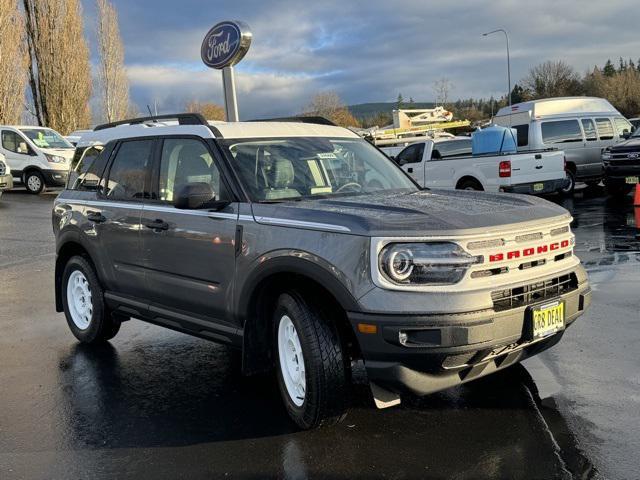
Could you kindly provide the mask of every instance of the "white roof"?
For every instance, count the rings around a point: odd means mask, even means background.
[[[227,122],[209,121],[210,128],[204,125],[179,125],[177,121],[171,120],[158,122],[148,122],[140,124],[125,124],[81,134],[77,146],[82,147],[106,143],[115,139],[163,135],[175,135],[186,134],[195,135],[205,138],[227,138],[231,139],[250,138],[305,137],[321,137],[360,138],[357,134],[345,128],[334,126],[316,124],[292,122]]]
[[[216,137],[228,138],[233,139],[248,138],[301,137],[328,137],[351,138],[360,138],[357,134],[345,128],[328,125],[293,122],[257,122],[210,122],[211,126],[218,130],[220,135],[216,134]]]
[[[553,115],[582,114],[586,114],[603,113],[621,115],[606,99],[595,97],[557,97],[559,98],[542,99],[519,103],[501,108],[498,112],[496,116],[506,116],[521,113],[530,112],[531,117],[536,118]]]

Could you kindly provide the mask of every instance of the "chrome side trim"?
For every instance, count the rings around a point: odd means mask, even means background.
[[[131,202],[88,201],[81,203],[87,206],[110,207],[147,211],[165,212],[170,213],[197,216],[201,216],[213,218],[247,221],[254,221],[253,217],[249,215],[240,215],[231,213],[215,212],[196,210],[181,210],[171,206],[156,205],[150,204],[143,204]]]
[[[256,222],[270,225],[290,227],[297,227],[321,230],[327,230],[339,232],[351,232],[351,230],[346,226],[313,222],[302,221],[289,219],[266,217],[255,217]]]

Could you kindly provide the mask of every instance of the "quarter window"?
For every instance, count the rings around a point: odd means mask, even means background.
[[[422,160],[424,152],[424,143],[420,143],[418,144],[410,145],[397,155],[397,161],[400,166],[411,163],[420,163]]]
[[[194,183],[205,183],[211,186],[216,200],[226,199],[227,195],[220,178],[220,173],[213,159],[205,145],[200,141],[192,139],[165,139],[163,145],[160,165],[159,186],[159,200],[167,202],[173,202],[176,196],[186,185]]]
[[[452,140],[440,142],[434,145],[434,150],[432,154],[433,159],[447,158],[456,156],[467,155],[471,155],[472,151],[472,143],[471,139],[466,139],[462,140]]]
[[[541,126],[543,142],[546,144],[551,144],[577,142],[581,142],[583,138],[581,129],[577,120],[563,120],[559,121],[543,122]]]
[[[76,190],[95,191],[98,185],[105,168],[108,158],[108,154],[101,155],[104,150],[104,146],[100,145],[96,145],[86,148],[77,148],[75,157],[79,157],[72,169],[70,173],[68,185],[70,190]]]
[[[596,129],[594,123],[590,118],[581,120],[586,140],[589,141],[595,141],[598,139]]]
[[[614,131],[613,126],[610,120],[606,118],[596,118],[596,124],[598,133],[600,140],[609,140],[613,139],[614,135]]]
[[[149,196],[146,192],[146,179],[154,141],[152,140],[134,140],[123,142],[120,146],[112,163],[106,181],[101,182],[102,193],[112,200],[130,200],[148,198]]]

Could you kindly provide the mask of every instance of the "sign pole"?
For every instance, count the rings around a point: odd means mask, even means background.
[[[233,66],[227,66],[222,69],[223,87],[224,91],[225,106],[226,122],[235,122],[239,121],[236,92],[235,85],[234,70]]]

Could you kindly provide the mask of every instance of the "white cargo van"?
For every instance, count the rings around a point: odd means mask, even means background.
[[[568,183],[565,190],[567,194],[573,190],[576,181],[583,181],[590,185],[598,184],[603,176],[602,150],[627,138],[632,130],[631,123],[605,99],[593,97],[558,97],[560,98],[543,99],[516,104],[510,107],[501,108],[494,119],[496,124],[517,129],[518,135],[518,150],[537,150],[551,148],[558,148],[563,150],[566,154]]]
[[[60,187],[66,185],[70,163],[74,153],[74,147],[58,133],[52,129],[34,126],[0,126],[0,152],[5,156],[7,164],[11,169],[14,180],[23,184],[30,193],[37,194],[43,191],[47,187]]]
[[[506,192],[532,194],[545,194],[560,191],[567,182],[564,169],[564,154],[560,150],[514,153],[497,153],[472,155],[472,139],[468,137],[453,137],[417,142],[408,146],[395,156],[394,160],[422,187],[449,189],[478,190],[493,192]],[[390,154],[389,148],[382,147],[383,152]]]

